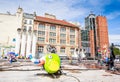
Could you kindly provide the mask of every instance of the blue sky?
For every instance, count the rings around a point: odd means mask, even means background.
[[[37,15],[43,16],[45,12],[46,13],[49,13],[55,15],[59,19],[64,19],[68,21],[71,21],[80,22],[83,28],[84,26],[84,18],[89,15],[90,11],[94,11],[92,12],[97,15],[102,15],[107,17],[108,25],[108,27],[110,42],[114,41],[119,42],[120,42],[120,0],[0,0],[0,13],[6,13],[8,11],[14,14],[19,6],[23,8],[24,12],[31,13],[35,12],[34,11],[38,14]]]

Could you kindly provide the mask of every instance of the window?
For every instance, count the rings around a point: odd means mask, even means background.
[[[70,38],[75,38],[75,35],[70,35]]]
[[[66,32],[66,28],[65,27],[61,27],[60,30],[60,32]]]
[[[32,24],[32,20],[31,21],[30,19],[29,24]]]
[[[56,43],[56,39],[54,39],[50,38],[49,41],[49,43]]]
[[[63,48],[60,48],[60,53],[65,53],[65,48],[61,47]]]
[[[38,36],[45,36],[45,31],[38,31]]]
[[[66,40],[60,40],[61,45],[62,44],[66,44]]]
[[[74,54],[74,48],[71,48],[70,51],[71,54]]]
[[[38,37],[38,41],[43,42],[45,41],[45,38],[43,37]]]
[[[52,32],[50,32],[50,36],[55,37],[56,35],[56,33]]]
[[[62,38],[66,38],[66,34],[60,34],[61,39]]]
[[[75,44],[75,41],[71,40],[70,39],[70,44],[73,45]]]
[[[70,33],[75,33],[75,29],[70,28]]]
[[[45,25],[43,24],[39,24],[38,29],[45,30]]]
[[[38,51],[39,53],[43,53],[44,47],[42,46],[38,46]]]
[[[56,31],[56,27],[54,26],[50,26],[50,31]]]
[[[27,30],[27,26],[23,26],[25,27],[23,28]]]
[[[27,20],[24,20],[24,24],[27,24]]]
[[[29,26],[29,30],[32,30],[32,28],[33,27]]]

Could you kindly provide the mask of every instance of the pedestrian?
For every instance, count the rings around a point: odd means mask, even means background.
[[[78,62],[81,62],[81,56],[80,51],[81,53],[82,49],[79,49],[78,52]]]
[[[110,59],[108,65],[108,70],[114,70],[114,62],[115,58],[114,49],[114,45],[113,42],[110,48],[110,52],[111,50],[110,55]]]
[[[33,57],[32,58],[32,54],[30,55],[29,56],[30,59],[33,63],[39,65],[37,66],[41,66],[44,68],[42,69],[46,69],[44,70],[50,74],[60,73],[59,72],[61,73],[61,61],[59,55],[55,53],[57,52],[55,47],[50,45],[48,45],[47,48],[47,50],[49,53],[43,56],[39,59],[37,59]]]
[[[14,52],[9,52],[8,54],[9,58],[8,59],[10,63],[15,62],[17,62],[16,56]]]

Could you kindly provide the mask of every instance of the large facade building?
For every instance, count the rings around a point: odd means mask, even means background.
[[[22,18],[22,15],[17,14],[20,13],[18,11],[14,14],[9,13],[11,12],[4,13],[0,13],[0,30],[1,28],[0,33],[0,56],[4,56],[8,53],[7,52],[16,50],[14,48],[16,44],[15,45],[16,41],[16,38],[15,40],[17,32],[16,29],[21,27],[22,26],[21,22]]]
[[[89,56],[95,58],[97,55],[97,50],[103,48],[103,46],[109,46],[108,31],[107,22],[106,17],[102,16],[95,16],[95,14],[91,14],[87,17],[85,19],[85,29],[80,29],[80,26],[78,26],[73,23],[68,22],[64,20],[58,20],[55,16],[47,13],[46,12],[44,17],[42,16],[37,16],[35,12],[33,14],[25,13],[24,13],[23,9],[19,7],[17,10],[16,14],[13,15],[9,13],[5,14],[0,14],[0,22],[1,32],[0,37],[4,37],[2,38],[0,38],[0,44],[11,45],[15,46],[15,53],[20,55],[21,56],[28,57],[29,54],[32,54],[34,56],[39,57],[41,53],[42,54],[46,54],[47,53],[47,49],[46,49],[49,44],[56,48],[57,52],[57,54],[64,56],[73,55],[76,48],[80,48],[85,49],[87,56]],[[15,39],[14,40],[14,41],[11,40]]]
[[[90,49],[90,56],[94,58],[97,57],[98,53],[97,55],[98,52],[98,49],[101,49],[105,46],[109,47],[109,43],[108,32],[107,20],[106,17],[102,16],[95,16],[95,14],[89,14],[89,16],[85,18],[85,28],[88,33],[87,35],[88,39],[88,41]]]
[[[0,44],[5,45],[3,46],[8,46],[9,45],[13,46],[15,44],[11,41],[17,36],[15,36],[17,32],[16,33],[17,25],[17,19],[16,15],[12,15],[9,13],[5,13],[7,14],[0,13],[0,30],[1,28],[0,33]]]
[[[21,24],[21,28],[20,26],[17,30],[16,28],[17,32],[16,43],[15,49],[15,53],[20,55],[21,56],[28,57],[29,54],[35,54],[36,52],[35,53],[35,48],[36,44],[35,46],[36,41],[35,43],[36,40],[34,40],[36,36],[33,35],[35,34],[33,29],[34,25],[34,21],[36,14],[36,13],[31,14],[27,13],[24,13],[22,8],[18,8],[17,13],[18,16],[22,16],[20,18],[22,19],[19,21]]]
[[[73,56],[74,49],[79,47],[80,45],[80,28],[77,26],[64,20],[58,20],[54,15],[48,14],[46,13],[44,17],[38,16],[37,17],[35,13],[33,14],[24,13],[22,9],[23,8],[18,8],[18,14],[22,16],[22,20],[20,21],[22,25],[21,27],[17,29],[17,33],[18,35],[16,39],[16,47],[15,52],[21,56],[28,57],[29,54],[31,54],[35,57],[40,57],[41,54],[46,54],[47,52],[47,45],[51,44],[50,45],[56,48],[57,52],[57,54],[65,56],[72,54]]]
[[[28,56],[25,54],[34,53],[35,55],[36,51],[35,53],[35,47],[31,47],[33,46],[37,46],[32,43],[33,42],[32,38],[33,39],[34,32],[33,31],[34,20],[36,15],[35,13],[31,14],[27,13],[24,13],[23,9],[19,7],[17,10],[18,11],[14,14],[9,13],[11,12],[7,12],[6,14],[0,13],[0,28],[1,26],[0,35],[0,56],[3,55],[1,56],[5,55],[4,56],[10,51],[14,51],[17,55],[18,54],[22,56]]]
[[[91,37],[88,37],[89,31],[84,28],[82,28],[81,31],[81,48],[84,49],[85,49],[86,55],[86,57],[89,57],[91,52],[90,51],[90,45],[89,38]]]
[[[80,37],[79,39],[80,35],[80,29],[79,27],[75,25],[70,23],[63,20],[59,20],[55,18],[57,17],[53,16],[55,15],[45,14],[45,17],[37,16],[34,22],[34,29],[36,29],[38,34],[36,35],[38,36],[36,48],[37,48],[37,52],[40,53],[47,53],[47,49],[46,49],[48,44],[52,45],[53,46],[57,49],[57,53],[60,55],[66,56],[72,54],[73,54],[75,48],[78,48],[80,44],[80,39],[79,41]]]
[[[34,56],[39,56],[39,54],[44,53],[46,54],[47,53],[47,49],[46,48],[49,44],[53,46],[57,49],[57,53],[60,55],[62,55],[66,56],[72,54],[73,54],[75,48],[78,48],[80,45],[80,30],[79,26],[76,25],[68,22],[64,20],[59,20],[53,15],[47,14],[46,12],[45,17],[37,16],[36,17],[36,13],[31,14],[27,13],[24,13],[23,9],[19,7],[14,15],[9,14],[11,13],[5,14],[0,14],[0,26],[2,30],[0,31],[1,35],[0,36],[4,38],[2,38],[0,39],[0,43],[3,44],[4,42],[7,46],[8,44],[12,45],[9,43],[13,41],[10,41],[14,38],[15,53],[20,55],[21,56],[28,57],[29,54],[31,54]],[[7,30],[8,29],[10,30]]]

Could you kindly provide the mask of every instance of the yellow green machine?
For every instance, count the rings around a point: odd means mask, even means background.
[[[51,54],[47,54],[45,57],[45,60],[44,69],[50,74],[58,72],[60,69],[60,64],[61,66],[60,59],[60,58],[57,54],[53,53],[49,53]]]
[[[30,60],[36,64],[40,64],[41,65],[42,64],[46,72],[49,72],[47,73],[52,74],[60,72],[61,74],[61,72],[60,68],[61,64],[60,58],[58,54],[56,54],[56,51],[54,47],[53,49],[50,45],[48,48],[50,49],[46,49],[51,53],[45,55],[41,58],[40,59],[36,59],[32,57],[32,53],[31,55],[29,55]],[[45,62],[42,61],[43,59],[44,61]]]

